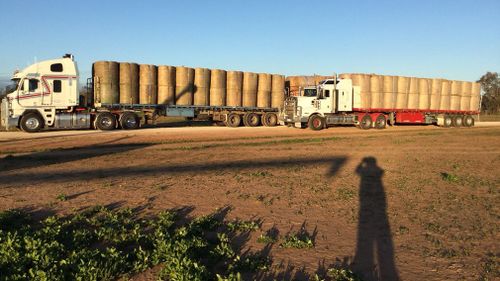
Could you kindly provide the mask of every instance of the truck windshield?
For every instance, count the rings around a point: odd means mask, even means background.
[[[302,96],[309,97],[313,97],[317,96],[317,89],[304,89],[304,95]]]
[[[10,83],[5,87],[5,93],[10,93],[14,91],[18,88],[18,86],[20,79],[12,79]]]

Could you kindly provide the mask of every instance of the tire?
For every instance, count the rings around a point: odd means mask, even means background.
[[[380,129],[385,129],[387,125],[387,121],[384,115],[382,114],[381,114],[377,116],[375,123],[375,128]]]
[[[373,121],[370,115],[369,114],[365,114],[367,115],[364,115],[360,122],[359,127],[362,129],[366,130],[371,128],[373,123]]]
[[[230,113],[232,114],[228,114],[226,122],[225,122],[228,127],[239,127],[241,123],[241,115],[234,113]]]
[[[475,121],[473,117],[469,115],[465,115],[467,116],[464,116],[463,121],[463,125],[466,127],[473,127],[475,123]]]
[[[462,127],[463,125],[463,116],[459,115],[457,115],[453,117],[453,119],[452,123],[453,127]]]
[[[264,126],[272,127],[277,125],[278,121],[278,117],[277,116],[275,113],[265,113],[262,117],[262,122]]]
[[[450,127],[453,125],[453,120],[451,116],[447,115],[445,117],[444,115],[443,127],[449,128]]]
[[[130,112],[124,112],[120,117],[120,125],[122,129],[127,130],[131,130],[136,129],[140,127],[140,120],[136,113]]]
[[[251,127],[255,127],[260,125],[260,119],[261,119],[259,115],[255,113],[248,113],[243,116],[243,122],[245,126]]]
[[[97,115],[95,120],[94,123],[95,128],[101,130],[112,130],[116,128],[117,122],[115,115],[109,112],[102,112]]]
[[[43,127],[44,123],[43,118],[37,113],[31,112],[22,116],[21,120],[20,121],[20,126],[23,131],[27,132],[32,133],[40,131]]]
[[[317,130],[315,131],[321,130],[323,129],[325,125],[325,121],[324,118],[319,115],[314,115],[310,117],[308,123],[308,127],[312,130]]]

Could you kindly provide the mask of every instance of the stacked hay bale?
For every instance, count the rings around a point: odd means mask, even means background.
[[[157,68],[155,65],[141,64],[139,70],[139,103],[144,104],[157,104]]]
[[[460,81],[451,81],[451,95],[450,110],[460,110],[460,103],[462,92],[462,82]]]
[[[370,108],[371,104],[370,80],[370,75],[368,74],[359,74],[355,73],[357,74],[350,74],[350,78],[352,79],[353,86],[359,86],[360,88],[360,108]]]
[[[270,74],[264,73],[259,73],[258,75],[257,102],[257,107],[270,107],[271,105],[271,99],[272,81],[272,77]]]
[[[383,108],[386,109],[391,109],[395,108],[395,104],[397,92],[397,76],[383,76]]]
[[[238,107],[242,105],[243,87],[243,72],[239,71],[227,71],[227,82],[226,105],[231,106]]]
[[[276,108],[281,108],[283,105],[285,97],[285,79],[283,75],[273,74],[275,75],[272,75],[271,98],[271,107]]]
[[[226,71],[218,69],[211,70],[210,89],[210,99],[209,97],[210,106],[224,106],[226,103]]]
[[[195,68],[194,74],[193,105],[204,106],[209,105],[210,93],[210,87],[211,73],[209,69],[205,68]]]
[[[243,75],[243,89],[242,106],[247,107],[255,107],[257,106],[257,102],[258,80],[258,75],[255,73],[248,72],[244,72]]]
[[[420,110],[427,110],[430,108],[431,90],[431,86],[432,80],[430,79],[425,79],[421,78],[423,79],[418,79],[419,83],[418,92],[416,95],[418,98],[418,105],[416,108]],[[411,108],[413,107],[408,107]]]
[[[461,97],[460,102],[460,110],[463,111],[470,111],[470,103],[472,95],[472,82],[463,82],[462,85]]]
[[[419,92],[419,81],[420,79],[414,77],[410,77],[410,81],[409,79],[410,85],[408,95],[408,104],[405,108],[412,109],[418,109],[419,107],[419,99],[420,101]]]
[[[96,77],[96,82],[94,86],[95,87],[94,91],[96,95],[95,100],[96,103],[119,103],[119,63],[112,61],[98,61],[93,64],[93,77]]]
[[[139,103],[139,65],[135,63],[120,63],[119,66],[119,103],[124,104],[135,104]]]
[[[441,93],[442,87],[442,79],[432,79],[430,88],[431,88],[430,104],[429,109],[432,110],[439,110],[440,108]]]
[[[370,86],[371,100],[370,107],[373,108],[377,108],[379,109],[383,107],[383,76],[377,75],[371,75],[370,78]]]
[[[175,98],[176,76],[176,68],[172,66],[158,66],[158,104],[162,104],[175,105]]]
[[[475,82],[475,83],[472,84],[471,95],[470,103],[469,107],[471,111],[479,111],[480,93],[481,87],[480,83]]]
[[[398,76],[397,80],[398,82],[397,87],[396,104],[395,108],[398,109],[406,109],[408,104],[408,96],[410,89],[410,77]]]
[[[441,94],[439,110],[450,110],[451,100],[451,81],[447,80],[443,80],[441,84]]]
[[[176,87],[175,98],[176,100],[175,105],[184,105],[186,106],[193,105],[193,97],[194,75],[194,69],[187,67],[181,66],[176,68]]]

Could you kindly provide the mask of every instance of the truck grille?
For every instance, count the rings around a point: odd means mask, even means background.
[[[285,119],[293,119],[296,111],[296,99],[293,97],[291,97],[286,100],[285,99],[284,111],[284,115]]]

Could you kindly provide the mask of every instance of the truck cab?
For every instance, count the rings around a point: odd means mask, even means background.
[[[350,79],[335,79],[328,79],[321,81],[318,85],[305,87],[300,96],[294,97],[289,97],[286,101],[280,116],[280,122],[284,125],[289,125],[302,128],[308,126],[313,129],[322,129],[328,125],[337,124],[354,124],[355,120],[354,115],[349,115],[356,103],[359,102],[359,87],[353,87]]]
[[[12,79],[13,84],[12,91],[8,93],[1,103],[1,124],[8,129],[12,127],[18,127],[28,132],[37,131],[45,127],[58,127],[65,128],[68,124],[67,120],[77,117],[79,118],[69,121],[73,128],[85,127],[90,120],[87,116],[74,116],[73,111],[79,104],[79,76],[77,64],[72,55],[66,55],[59,59],[50,60],[39,62],[29,66],[23,70],[14,72]]]

